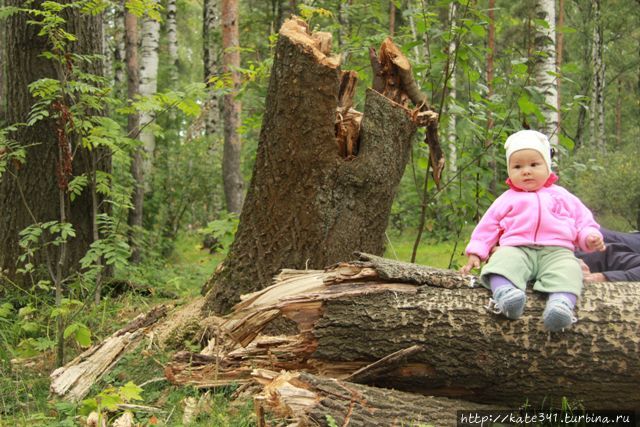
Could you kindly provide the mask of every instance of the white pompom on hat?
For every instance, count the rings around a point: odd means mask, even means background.
[[[549,172],[551,172],[551,149],[549,139],[543,134],[533,130],[522,130],[510,135],[505,142],[504,146],[506,153],[507,166],[508,166],[510,157],[514,152],[525,149],[531,149],[540,153],[548,168]]]

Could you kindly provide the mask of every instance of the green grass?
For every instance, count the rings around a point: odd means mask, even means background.
[[[426,238],[424,234],[417,249],[415,263],[432,267],[456,269],[467,261],[463,253],[467,242],[467,237],[466,233],[459,242],[449,241],[440,242]],[[388,240],[384,257],[401,261],[410,262],[416,237],[416,233],[411,231],[405,231],[401,233],[389,231],[387,233]]]
[[[218,252],[211,255],[208,250],[202,248],[202,237],[196,233],[181,233],[176,240],[173,253],[166,259],[150,259],[138,267],[131,267],[127,270],[125,278],[139,284],[147,285],[168,296],[174,295],[180,298],[189,298],[199,295],[202,286],[212,274],[217,266],[224,258],[225,254]],[[161,298],[162,294],[157,296]]]
[[[176,303],[185,302],[200,294],[201,287],[224,258],[224,253],[211,254],[201,247],[201,237],[195,232],[178,236],[173,254],[167,260],[155,259],[128,270],[125,277],[118,277],[142,285],[150,286],[155,290],[151,297],[132,294],[105,298],[99,306],[86,306],[79,319],[91,329],[94,341],[100,341],[139,313],[148,311],[150,307],[165,302]],[[81,404],[71,404],[51,398],[48,393],[49,375],[53,368],[53,353],[49,352],[19,363],[9,363],[13,353],[4,352],[0,361],[0,426],[61,426],[82,425]],[[109,386],[120,387],[130,381],[138,385],[146,383],[141,394],[142,401],[133,403],[161,408],[166,412],[152,420],[151,415],[141,412],[135,414],[136,423],[144,425],[181,426],[185,397],[200,399],[205,392],[194,388],[173,386],[164,379],[163,366],[170,361],[173,351],[165,351],[145,342],[135,351],[124,356],[110,373],[95,384],[88,397],[95,397]],[[197,416],[192,426],[220,426],[239,427],[255,425],[254,412],[250,400],[231,402],[229,398],[235,387],[222,387],[210,391],[208,409]],[[436,242],[425,237],[419,245],[416,263],[447,269],[453,252],[454,269],[465,258],[461,255],[465,242],[460,241],[456,249],[454,242]],[[389,233],[386,257],[403,261],[410,261],[416,233]],[[83,350],[71,343],[67,348],[67,360]],[[16,332],[0,322],[0,336]]]

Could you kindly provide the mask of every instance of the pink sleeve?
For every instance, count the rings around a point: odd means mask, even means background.
[[[576,240],[577,245],[582,251],[591,252],[586,245],[586,241],[589,235],[596,234],[602,236],[599,224],[595,221],[591,212],[577,197],[574,196],[576,227],[578,232],[577,241]]]
[[[487,259],[491,250],[498,242],[500,235],[500,222],[501,216],[498,212],[503,198],[501,196],[492,204],[483,216],[471,235],[470,241],[465,250],[466,255],[475,254],[483,261]]]

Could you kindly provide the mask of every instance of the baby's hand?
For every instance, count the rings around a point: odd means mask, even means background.
[[[589,235],[586,240],[586,244],[587,248],[591,251],[603,251],[606,249],[605,244],[601,235],[600,234],[596,234],[594,233]]]
[[[468,261],[466,265],[462,267],[459,271],[463,274],[469,274],[470,271],[474,268],[479,268],[480,266],[480,259],[477,255],[470,254],[468,257]]]
[[[602,273],[588,273],[583,275],[583,280],[586,282],[607,282],[608,280],[604,274]]]

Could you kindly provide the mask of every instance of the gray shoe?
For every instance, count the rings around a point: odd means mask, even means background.
[[[515,320],[521,317],[524,311],[526,300],[526,293],[518,288],[511,286],[502,286],[494,293],[487,307],[489,310],[496,314],[501,314],[510,319]]]
[[[542,316],[545,328],[553,332],[560,331],[570,326],[577,321],[573,311],[573,306],[566,298],[560,297],[558,298],[550,299],[547,301],[545,309]]]

